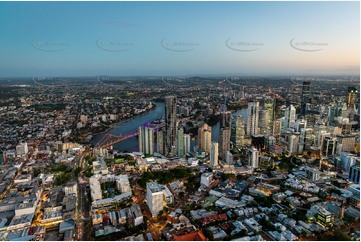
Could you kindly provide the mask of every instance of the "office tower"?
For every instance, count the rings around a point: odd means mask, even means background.
[[[152,215],[153,216],[155,216],[159,214],[159,212],[163,210],[163,193],[161,188],[157,182],[148,182],[147,184],[146,182],[147,192],[146,196],[147,198],[147,204],[149,208]]]
[[[297,120],[295,124],[296,132],[300,132],[301,130],[302,129],[307,127],[307,120],[303,119],[298,119],[300,120]]]
[[[189,134],[184,134],[183,138],[184,140],[184,148],[185,154],[189,154],[190,152],[190,147],[191,139]]]
[[[280,137],[281,131],[282,121],[279,119],[278,119],[273,122],[272,135],[274,137],[278,140]]]
[[[288,150],[290,154],[294,154],[298,153],[298,147],[299,139],[299,135],[292,135],[289,137],[288,146]]]
[[[273,98],[266,98],[264,101],[264,108],[268,110],[268,124],[267,124],[269,129],[272,129],[273,122],[275,118],[275,106],[276,100]]]
[[[210,161],[210,165],[213,169],[214,168],[218,166],[218,155],[219,157],[218,150],[218,143],[216,142],[212,142],[211,146]]]
[[[165,156],[170,157],[174,157],[176,154],[176,145],[177,145],[176,141],[177,137],[176,108],[176,97],[174,96],[168,96],[166,97],[165,98]]]
[[[356,87],[348,87],[347,102],[347,107],[349,107],[353,108],[353,107],[357,102],[359,95],[359,93]]]
[[[353,165],[355,166],[351,166],[349,172],[349,180],[350,180],[354,183],[359,184],[360,182],[360,165]]]
[[[230,121],[231,123],[231,112],[229,111],[224,111],[226,112],[221,112],[220,127],[220,129],[225,128],[230,128],[231,126]]]
[[[253,170],[257,168],[258,168],[259,156],[259,151],[255,148],[253,147],[248,150],[248,167],[249,165],[252,169]]]
[[[165,141],[164,135],[164,131],[162,130],[158,130],[157,135],[157,152],[164,155],[165,153],[165,148],[164,139]]]
[[[311,128],[302,128],[300,134],[300,139],[299,143],[303,145],[303,150],[309,150],[311,146],[313,146],[314,145],[315,135],[313,135],[313,129]]]
[[[327,157],[327,156],[331,156],[335,154],[337,149],[337,143],[338,145],[337,138],[327,137],[325,137],[323,143],[322,150],[322,154]]]
[[[341,135],[336,135],[338,141],[339,142],[337,143],[342,145],[342,151],[351,152],[353,152],[355,149],[356,139],[356,135],[348,134],[339,134]]]
[[[310,87],[311,83],[308,81],[303,81],[302,91],[301,102],[301,115],[304,116],[305,116],[307,112],[307,107],[306,109],[307,103],[311,102],[310,101]]]
[[[351,169],[349,168],[355,165],[360,165],[360,157],[358,157],[350,153],[345,152],[341,152],[340,154],[341,166],[343,170],[348,171]]]
[[[209,126],[205,123],[198,129],[198,144],[199,148],[205,152],[207,154],[209,154],[211,147],[211,137],[212,131],[211,133],[212,128],[213,127]]]
[[[295,126],[296,116],[296,110],[294,106],[292,105],[291,105],[287,107],[285,112],[285,116],[287,128],[290,128]]]
[[[260,134],[267,134],[269,133],[268,126],[268,120],[269,116],[268,111],[267,109],[263,109],[259,111],[259,128]]]
[[[141,152],[145,154],[154,154],[154,138],[155,128],[147,125],[145,125],[139,127],[139,142],[138,140],[139,148],[139,152]]]
[[[259,102],[250,102],[248,103],[247,116],[247,135],[252,135],[259,134],[258,122],[259,114]]]
[[[334,120],[336,116],[336,108],[334,106],[330,106],[329,108],[328,106],[328,116],[327,114],[328,125],[332,125],[334,122]]]
[[[184,133],[183,128],[179,128],[177,134],[177,154],[179,157],[183,157],[185,156],[184,141]]]
[[[242,115],[238,115],[236,119],[236,143],[235,145],[237,149],[240,149],[244,144],[244,137],[245,133],[244,120]]]
[[[220,146],[220,151],[219,149],[220,157],[224,160],[226,160],[226,154],[230,149],[230,129],[228,128],[223,128],[219,131],[221,132],[219,144]]]

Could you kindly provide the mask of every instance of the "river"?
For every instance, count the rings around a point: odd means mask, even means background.
[[[129,133],[139,129],[137,128],[147,122],[151,122],[164,117],[164,103],[154,103],[156,106],[156,108],[144,114],[123,122],[111,129],[107,132],[115,135],[119,135]],[[114,149],[118,150],[127,151],[138,151],[138,137],[133,137],[113,145]],[[212,126],[212,141],[218,141],[219,137],[220,123],[219,121],[216,125]],[[232,112],[232,116],[242,115],[246,123],[247,119],[247,114],[246,109],[240,109],[233,113]],[[98,142],[102,138],[104,134],[99,134],[101,135],[96,135],[92,143],[94,144]],[[191,141],[191,150],[193,150],[193,147],[197,144],[198,136],[196,139]]]

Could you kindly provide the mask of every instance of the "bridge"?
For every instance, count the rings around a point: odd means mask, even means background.
[[[139,130],[137,130],[132,132],[119,136],[113,134],[107,133],[103,136],[101,140],[97,142],[98,143],[94,146],[97,148],[105,148],[120,142],[135,136],[139,135]]]

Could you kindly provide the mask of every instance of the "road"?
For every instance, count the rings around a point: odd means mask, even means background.
[[[85,151],[81,156],[79,160],[79,166],[81,170],[78,176],[78,186],[77,203],[76,212],[77,232],[76,234],[77,240],[81,240],[84,241],[89,239],[90,231],[91,233],[90,224],[90,216],[89,212],[90,202],[88,197],[87,184],[88,184],[85,179],[83,175],[84,170],[86,169],[86,165],[85,158],[89,153],[89,151]]]

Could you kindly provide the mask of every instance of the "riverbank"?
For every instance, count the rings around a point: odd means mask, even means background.
[[[132,117],[125,119],[122,120],[111,124],[106,126],[106,129],[100,132],[97,132],[89,135],[92,135],[91,142],[95,140],[93,139],[97,136],[104,134],[120,125],[124,123],[132,120],[146,115],[150,112],[156,109],[157,105],[153,103],[152,108],[151,108],[143,112],[132,116]]]

